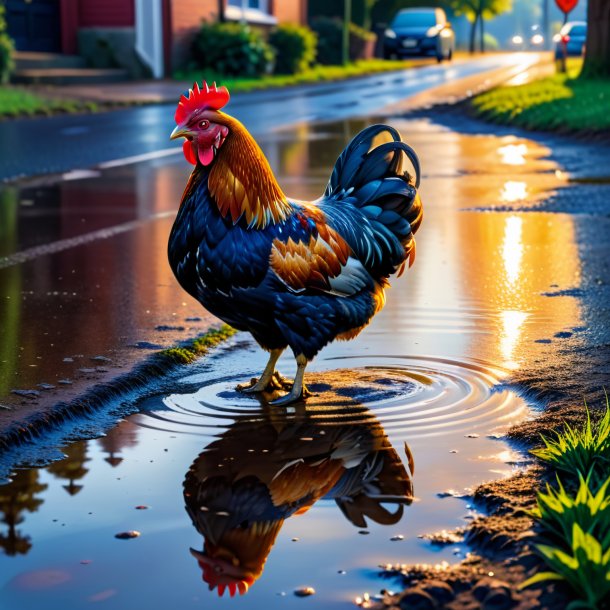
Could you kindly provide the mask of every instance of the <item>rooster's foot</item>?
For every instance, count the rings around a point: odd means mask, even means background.
[[[264,373],[259,380],[259,378],[252,378],[250,384],[240,384],[236,386],[237,390],[244,393],[258,393],[266,391],[285,390],[290,390],[293,384],[288,380],[275,371],[271,376],[266,379]]]
[[[301,401],[313,395],[309,390],[305,384],[302,385],[300,392],[294,389],[294,384],[290,384],[289,387],[290,390],[288,394],[270,402],[271,405],[276,406],[285,406],[294,402]]]

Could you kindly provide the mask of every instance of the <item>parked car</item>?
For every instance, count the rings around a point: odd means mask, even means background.
[[[383,52],[385,58],[416,56],[430,56],[435,57],[439,63],[444,59],[451,60],[455,47],[455,35],[451,25],[447,20],[444,10],[439,8],[415,8],[400,10],[384,33]]]
[[[555,38],[555,56],[556,60],[561,59],[564,55],[569,56],[582,56],[586,42],[587,26],[586,22],[578,21],[566,23],[561,29],[559,33]]]

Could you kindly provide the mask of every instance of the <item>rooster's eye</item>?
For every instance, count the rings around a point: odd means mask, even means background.
[[[208,120],[203,120],[199,123],[199,127],[203,129],[207,129],[208,128],[210,124]]]

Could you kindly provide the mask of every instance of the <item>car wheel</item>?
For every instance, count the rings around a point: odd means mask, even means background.
[[[453,55],[453,50],[451,49],[449,49],[446,59],[448,60],[446,61],[452,61]]]
[[[442,63],[443,59],[442,55],[438,55],[436,56],[437,62],[438,64]]]

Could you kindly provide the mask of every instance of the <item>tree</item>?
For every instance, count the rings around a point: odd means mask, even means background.
[[[484,36],[484,21],[511,9],[512,5],[512,0],[452,0],[452,7],[458,15],[465,15],[471,23],[471,27],[469,49],[470,53],[474,53],[476,44],[476,34],[477,26],[480,26],[480,49],[483,53],[485,49]]]
[[[37,511],[44,500],[35,497],[47,489],[47,485],[39,483],[39,471],[35,469],[17,470],[11,482],[5,485],[0,485],[0,522],[7,526],[6,533],[0,529],[0,547],[8,556],[24,555],[29,551],[32,545],[31,538],[16,528],[25,520],[23,513],[26,511],[32,513]]]
[[[582,71],[581,76],[588,78],[610,78],[610,2],[607,0],[588,0],[587,21],[587,34],[585,58]]]

